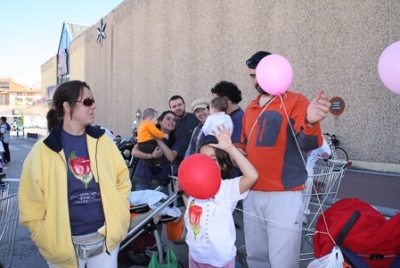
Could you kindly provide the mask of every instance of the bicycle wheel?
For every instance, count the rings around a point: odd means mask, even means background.
[[[348,160],[348,156],[347,152],[343,149],[339,147],[336,147],[334,151],[332,153],[331,158],[336,160],[345,161],[347,162]]]

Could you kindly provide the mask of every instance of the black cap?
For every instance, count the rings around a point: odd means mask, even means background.
[[[247,68],[255,69],[260,61],[265,57],[269,55],[271,55],[271,53],[266,51],[260,51],[256,53],[251,57],[247,60],[246,61],[246,65],[249,67]]]

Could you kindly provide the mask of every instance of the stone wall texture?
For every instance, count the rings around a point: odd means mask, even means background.
[[[96,42],[101,20],[83,34],[84,45],[75,45],[70,58],[75,60],[73,53],[81,53],[84,58],[84,77],[93,90],[96,101],[96,122],[123,136],[129,136],[137,108],[153,107],[160,112],[168,109],[168,98],[175,94],[181,95],[186,101],[188,109],[195,98],[204,97],[211,99],[210,89],[222,79],[236,83],[243,92],[242,109],[257,95],[250,80],[245,62],[255,51],[264,50],[285,56],[291,63],[294,71],[294,80],[290,90],[303,93],[310,101],[321,88],[330,96],[340,96],[346,103],[345,111],[339,116],[329,115],[322,123],[323,131],[336,134],[344,148],[348,151],[350,158],[355,160],[398,164],[400,160],[400,97],[387,89],[380,80],[377,69],[377,64],[382,51],[393,42],[400,40],[400,1],[394,0],[300,0],[214,0],[126,0],[103,18],[106,28],[106,37],[101,44]],[[71,69],[71,80],[75,76]]]

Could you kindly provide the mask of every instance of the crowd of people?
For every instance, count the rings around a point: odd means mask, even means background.
[[[24,162],[19,192],[20,212],[20,223],[29,227],[34,241],[50,267],[116,267],[119,245],[127,234],[129,223],[129,204],[128,199],[130,191],[153,189],[169,181],[169,176],[178,174],[180,164],[189,156],[198,153],[207,155],[213,159],[221,171],[221,187],[214,198],[201,201],[184,193],[181,205],[186,206],[185,221],[187,232],[186,239],[189,249],[189,267],[235,267],[235,229],[232,215],[238,202],[243,200],[245,241],[248,267],[298,267],[299,261],[303,208],[302,194],[307,178],[306,159],[307,153],[321,146],[323,139],[319,122],[325,118],[330,106],[329,98],[319,91],[310,103],[304,95],[289,91],[280,96],[272,96],[262,89],[257,82],[256,69],[259,62],[272,53],[260,50],[245,61],[256,95],[245,110],[241,110],[242,92],[233,82],[220,81],[211,88],[209,96],[201,96],[190,103],[191,112],[187,111],[185,100],[179,94],[169,98],[169,109],[159,114],[155,109],[145,108],[143,121],[138,130],[138,142],[131,152],[138,160],[131,179],[127,167],[112,139],[108,137],[105,129],[93,127],[94,119],[95,100],[90,88],[85,82],[77,81],[66,82],[59,86],[53,97],[53,107],[48,117],[50,134],[36,143]],[[83,257],[78,253],[88,239],[98,242],[99,247],[93,257]],[[174,190],[182,191],[177,183]],[[199,213],[193,215],[194,207]],[[197,217],[196,225],[191,221]]]

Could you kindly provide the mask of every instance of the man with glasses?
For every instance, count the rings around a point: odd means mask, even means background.
[[[173,163],[173,175],[176,175],[179,165],[183,159],[186,151],[188,147],[193,131],[199,123],[199,122],[195,115],[191,113],[186,112],[186,106],[185,102],[182,97],[178,95],[174,95],[169,99],[169,103],[170,109],[176,116],[176,126],[174,132],[176,137],[180,144],[178,153],[178,157],[176,159]]]
[[[259,178],[243,203],[244,213],[244,229],[248,266],[253,268],[264,267],[298,267],[299,261],[303,211],[302,194],[307,177],[305,162],[307,152],[322,145],[322,139],[319,121],[323,119],[329,111],[330,103],[328,98],[320,91],[311,103],[303,95],[289,91],[279,96],[273,96],[265,92],[258,84],[256,74],[256,67],[260,61],[271,53],[264,51],[259,51],[246,61],[252,83],[258,95],[248,106],[243,117],[242,128],[242,149],[259,173]]]

